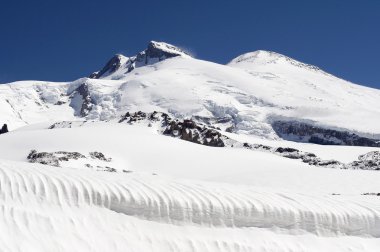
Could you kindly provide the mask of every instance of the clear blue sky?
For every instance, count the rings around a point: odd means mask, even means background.
[[[0,3],[0,83],[23,79],[67,81],[86,76],[102,67],[113,54],[118,53],[133,55],[142,50],[150,40],[164,41],[187,48],[193,52],[197,58],[223,63],[243,53],[260,49],[275,51],[307,63],[314,64],[335,75],[359,84],[380,88],[380,1],[374,0],[322,0],[234,1],[190,0],[154,1],[144,0],[126,1],[106,0],[78,1],[64,0],[26,1],[8,0]]]

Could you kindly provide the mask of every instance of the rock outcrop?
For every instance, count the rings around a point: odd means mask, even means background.
[[[85,82],[80,85],[72,92],[70,94],[71,102],[70,106],[75,107],[73,108],[77,110],[76,113],[77,115],[83,117],[87,116],[92,109],[94,102],[92,98],[90,93],[88,84]]]
[[[277,148],[264,145],[260,144],[252,144],[244,143],[242,147],[249,149],[254,149],[272,153],[286,158],[293,159],[297,159],[301,161],[310,165],[315,166],[333,168],[347,168],[344,164],[336,160],[324,160],[318,157],[314,153],[304,152],[297,149],[288,147],[277,147]]]
[[[122,69],[124,73],[129,73],[134,69],[143,66],[153,64],[166,59],[175,57],[179,56],[186,57],[191,57],[188,53],[175,46],[162,42],[151,41],[148,45],[146,50],[142,51],[135,56],[129,58],[120,54],[117,54],[111,58],[101,70],[93,73],[88,78],[98,79],[106,77],[116,72],[117,70]]]
[[[27,157],[28,161],[32,163],[38,163],[59,167],[61,163],[59,162],[73,160],[71,159],[77,160],[81,158],[86,158],[85,156],[77,152],[68,152],[64,151],[52,152],[39,152],[35,150],[32,150]]]
[[[348,168],[356,169],[369,170],[380,170],[380,151],[374,151],[367,153],[358,157],[358,161],[353,161],[355,162],[350,163]]]
[[[39,152],[36,150],[32,150],[27,157],[27,160],[32,163],[38,163],[58,167],[65,167],[65,162],[79,160],[79,164],[83,165],[83,162],[85,162],[84,167],[92,169],[96,171],[118,172],[115,168],[108,166],[108,163],[112,161],[112,158],[107,158],[103,153],[96,151],[90,152],[88,156],[82,154],[78,152],[59,151],[53,152]],[[123,170],[124,173],[129,171]]]
[[[200,123],[190,119],[173,119],[167,114],[154,111],[155,112],[147,114],[141,111],[137,111],[139,112],[131,113],[127,112],[118,122],[126,122],[132,124],[139,122],[145,122],[148,126],[158,122],[161,130],[162,134],[178,138],[195,143],[215,147],[224,147],[225,145],[224,141],[229,138],[220,133],[217,129],[213,128],[202,123]]]
[[[279,136],[284,139],[302,142],[306,142],[324,145],[338,145],[361,146],[376,147],[380,147],[380,139],[373,139],[360,136],[354,133],[351,133],[347,131],[341,131],[319,127],[304,123],[292,121],[277,121],[272,123],[272,127]]]
[[[105,76],[113,73],[119,69],[123,65],[124,61],[128,61],[128,58],[120,54],[117,54],[111,58],[101,70],[93,73],[89,76],[89,78],[98,79],[103,76]]]

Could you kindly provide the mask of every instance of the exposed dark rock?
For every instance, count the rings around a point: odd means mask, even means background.
[[[148,114],[140,111],[133,113],[128,112],[123,116],[122,116],[119,122],[126,122],[132,124],[140,122],[145,122],[148,126],[152,127],[152,124],[156,123],[160,123],[159,127],[160,126],[164,135],[168,135],[173,137],[177,137],[183,140],[193,142],[199,144],[216,147],[225,147],[224,139],[228,139],[227,137],[222,135],[217,129],[197,122],[191,119],[178,120],[178,119],[173,120],[168,114],[164,113],[160,113],[155,111]]]
[[[369,196],[367,195],[372,196],[380,196],[380,193],[364,193],[360,195],[366,195]]]
[[[3,134],[9,132],[7,124],[4,124],[0,130],[0,134]]]
[[[89,153],[91,158],[96,159],[103,161],[109,162],[113,159],[111,158],[106,158],[104,154],[100,152],[94,151],[95,152],[91,152]]]
[[[42,164],[55,166],[59,167],[61,161],[68,161],[72,159],[76,160],[82,158],[86,158],[85,156],[77,152],[68,152],[64,151],[50,152],[37,152],[36,150],[32,150],[27,157],[28,161],[32,163],[40,163]]]
[[[294,152],[298,153],[300,151],[298,150],[293,148],[285,147],[278,147],[275,151],[279,153],[292,153]]]
[[[140,121],[147,119],[147,114],[141,111],[139,111],[132,114],[128,112],[123,116],[121,118],[119,121],[119,123],[126,121],[131,124],[135,122]],[[151,118],[154,117],[153,112],[150,116]],[[151,120],[153,120],[152,118]]]
[[[101,77],[106,74],[111,74],[113,73],[121,67],[121,61],[124,56],[119,54],[116,54],[116,55],[112,57],[100,71],[92,73],[89,77],[90,78],[97,79]]]
[[[27,157],[28,161],[32,163],[37,163],[59,167],[61,166],[61,162],[66,162],[66,161],[82,159],[87,159],[86,156],[78,152],[59,151],[55,152],[37,152],[36,150],[32,150]],[[88,153],[92,159],[102,160],[100,161],[110,162],[112,158],[107,158],[100,152],[95,151]],[[103,167],[101,166],[97,166],[100,170],[105,171],[113,172],[117,171],[113,168],[108,166]],[[90,163],[86,163],[84,167],[91,168],[95,168]]]
[[[48,127],[48,129],[63,128],[71,128],[72,126],[72,122],[68,121],[63,121],[61,122],[57,122]]]
[[[322,160],[319,158],[313,153],[303,152],[299,150],[293,148],[287,147],[277,147],[274,152],[281,156],[292,159],[300,159],[301,161],[310,165],[317,166],[327,167],[338,168],[342,168],[343,164],[340,162],[336,160]]]
[[[252,149],[261,150],[267,152],[271,152],[273,148],[272,147],[260,144],[250,144],[245,142],[244,144],[243,142],[243,147],[248,149]]]
[[[224,147],[225,145],[223,141],[221,133],[216,130],[208,128],[203,125],[199,125],[192,120],[186,119],[182,121],[174,120],[170,122],[166,128],[163,133],[165,135],[170,135],[174,137],[179,137],[180,139],[196,143],[214,147]]]
[[[77,93],[82,96],[83,102],[81,107],[80,114],[82,117],[87,116],[90,111],[91,111],[93,104],[93,103],[88,87],[87,83],[83,83],[85,84],[80,85],[76,90]]]
[[[106,166],[107,167],[105,167],[107,172],[114,172],[118,171],[114,168]]]
[[[71,159],[77,160],[81,158],[85,158],[87,157],[78,152],[70,152],[62,151],[58,151],[53,153],[58,156],[58,160],[61,161],[69,161]]]
[[[62,105],[66,103],[62,101],[58,101],[54,104],[57,105]]]
[[[156,59],[157,61],[161,61],[170,58],[179,56],[187,53],[177,47],[174,46],[169,44],[151,41],[148,45],[147,49],[139,53],[136,57],[136,62],[147,65],[148,64],[149,64],[151,59]]]
[[[247,143],[243,143],[243,147],[247,148],[252,149],[252,145],[251,145]]]
[[[358,156],[359,161],[354,161],[347,166],[347,168],[355,169],[370,170],[380,170],[380,151],[373,151],[366,154]]]
[[[32,150],[27,157],[28,161],[32,163],[37,163],[59,167],[59,161],[57,157],[52,153],[44,152],[37,152],[36,150]]]
[[[79,102],[76,99],[78,95],[82,98],[82,103],[79,111],[76,111],[76,115],[84,117],[87,116],[92,109],[94,102],[90,94],[88,83],[85,81],[81,84],[74,90],[70,93],[71,102],[70,105],[76,109],[78,105],[75,103]]]
[[[125,56],[118,54],[111,58],[101,70],[97,72],[92,73],[89,77],[90,78],[98,79],[105,76],[109,75],[113,73],[122,67],[126,68],[125,69],[125,74],[130,72],[137,67],[139,67],[151,64],[170,58],[176,57],[182,55],[188,55],[187,53],[175,46],[165,43],[151,41],[145,50],[137,54],[136,56],[125,59],[126,61],[124,66],[122,66],[122,61]]]
[[[228,127],[227,127],[225,131],[231,133],[234,131],[234,127],[232,126]]]
[[[325,145],[342,145],[359,146],[380,147],[380,140],[362,137],[354,133],[351,133],[347,131],[341,131],[323,128],[311,125],[304,123],[292,121],[277,121],[272,123],[272,127],[279,136],[285,139],[297,141],[302,142],[306,142]]]

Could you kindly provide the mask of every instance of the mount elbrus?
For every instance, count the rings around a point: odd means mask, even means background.
[[[282,251],[286,252],[333,251],[378,251],[380,246],[380,150],[380,91],[347,82],[312,66],[274,52],[256,51],[239,56],[224,65],[197,59],[179,48],[165,43],[151,41],[145,50],[132,57],[116,55],[101,69],[87,77],[69,82],[23,81],[0,85],[0,150],[0,250],[9,251],[190,251],[214,252],[225,251]]]
[[[274,52],[258,51],[238,56],[226,65],[195,59],[181,49],[165,43],[151,41],[145,50],[132,57],[116,55],[99,71],[92,73],[89,78],[82,78],[73,82],[59,83],[36,81],[23,81],[0,86],[2,121],[14,129],[24,125],[51,120],[57,121],[68,120],[107,120],[119,118],[128,112],[142,111],[148,113],[155,111],[166,113],[178,119],[188,119],[209,124],[225,131],[254,135],[270,139],[281,138],[294,141],[328,144],[367,146],[379,146],[380,132],[380,91],[350,83],[325,72],[314,66],[308,65]]]

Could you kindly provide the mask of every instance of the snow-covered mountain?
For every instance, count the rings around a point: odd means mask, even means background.
[[[308,137],[296,132],[286,132],[280,125],[301,122],[307,126],[352,133],[373,139],[380,139],[380,102],[380,91],[353,84],[328,74],[316,67],[304,64],[274,52],[258,51],[242,55],[234,59],[226,66],[193,58],[178,48],[164,43],[150,42],[147,49],[132,57],[117,55],[110,60],[104,68],[87,78],[83,78],[70,83],[54,83],[34,81],[13,83],[0,86],[2,120],[12,128],[48,120],[76,120],[80,119],[105,120],[116,118],[127,112],[143,111],[147,112],[158,111],[168,113],[180,118],[198,117],[207,120],[211,118],[224,119],[217,126],[224,130],[228,128],[234,132],[251,134],[273,139],[283,137],[301,141],[309,141]],[[349,145],[348,141],[328,136],[328,141]]]
[[[0,154],[0,251],[377,251],[380,246],[380,185],[380,91],[351,83],[329,74],[315,66],[305,64],[275,52],[257,51],[238,56],[225,65],[196,59],[183,50],[167,43],[151,41],[145,50],[130,57],[118,54],[111,58],[103,68],[87,77],[70,82],[23,81],[0,85],[0,127]]]

